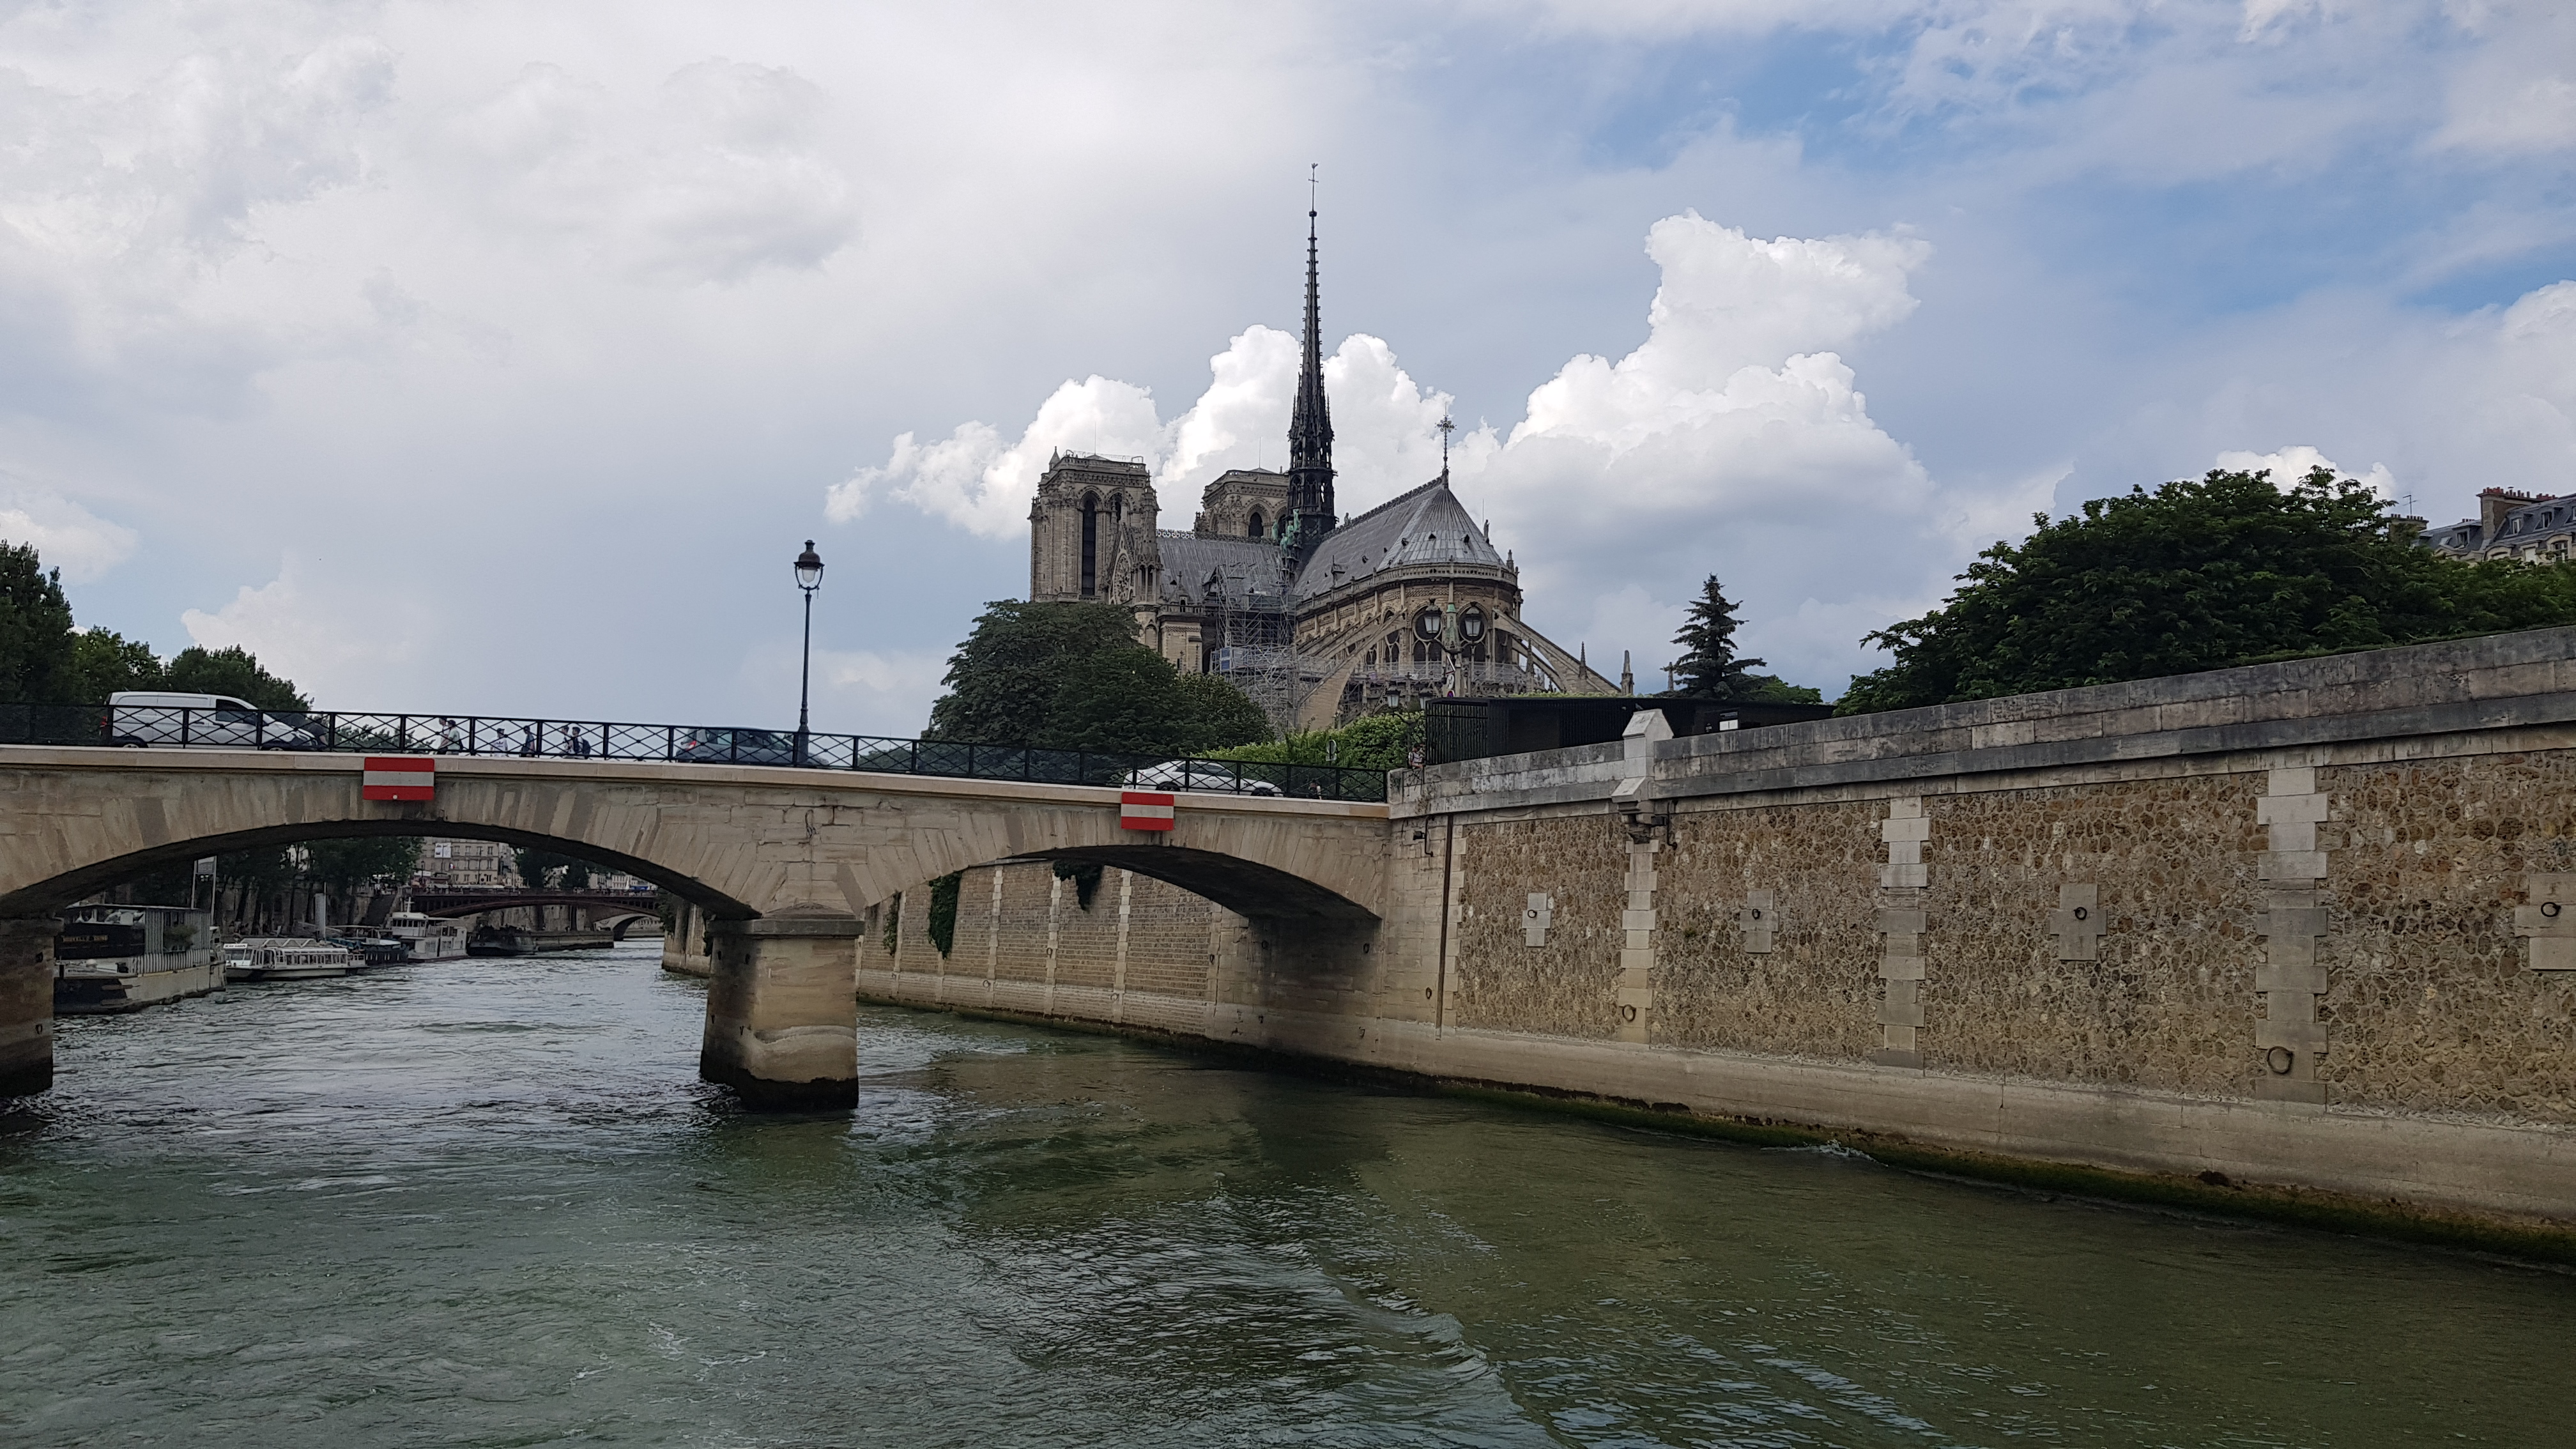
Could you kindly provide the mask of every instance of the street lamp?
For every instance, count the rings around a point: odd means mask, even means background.
[[[793,564],[795,578],[804,598],[804,640],[800,682],[800,707],[795,749],[795,762],[800,766],[806,763],[809,727],[811,631],[811,611],[814,594],[819,588],[824,566],[811,540],[807,540],[802,551]]]
[[[1426,605],[1416,617],[1414,631],[1418,639],[1441,655],[1446,665],[1445,694],[1454,697],[1458,689],[1462,657],[1482,643],[1486,634],[1486,619],[1480,606],[1471,603],[1462,611],[1456,603]]]

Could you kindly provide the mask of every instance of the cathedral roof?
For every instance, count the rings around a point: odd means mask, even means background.
[[[1214,537],[1191,532],[1163,530],[1157,534],[1166,597],[1175,595],[1190,605],[1204,606],[1212,591],[1208,585],[1212,573],[1219,579],[1216,591],[1240,600],[1253,592],[1277,597],[1284,592],[1282,551],[1276,543],[1265,539]]]
[[[1500,569],[1507,563],[1456,499],[1444,475],[1352,519],[1327,534],[1301,572],[1295,591],[1300,602],[1384,569],[1433,565],[1477,565]]]

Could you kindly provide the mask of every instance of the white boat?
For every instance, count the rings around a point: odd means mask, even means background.
[[[411,960],[430,961],[465,957],[467,936],[463,925],[457,921],[437,918],[414,912],[396,912],[388,917],[384,930],[393,938],[404,942]]]
[[[352,956],[347,948],[320,941],[291,938],[257,938],[226,943],[223,954],[228,981],[279,981],[343,976],[349,973]]]

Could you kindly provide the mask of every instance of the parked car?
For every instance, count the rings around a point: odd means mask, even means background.
[[[682,731],[674,747],[674,759],[691,762],[726,762],[785,766],[796,762],[793,732],[711,727],[695,727]]]
[[[328,748],[327,727],[307,714],[291,711],[262,711],[244,701],[226,696],[160,691],[123,691],[111,695],[107,732],[109,743],[120,746],[225,749],[315,750]]]
[[[1174,760],[1141,767],[1129,772],[1124,782],[1127,788],[1176,791],[1193,791],[1268,796],[1281,795],[1280,789],[1272,782],[1252,776],[1239,776],[1238,771],[1246,767],[1208,761]],[[1261,766],[1255,765],[1247,768],[1258,770]]]

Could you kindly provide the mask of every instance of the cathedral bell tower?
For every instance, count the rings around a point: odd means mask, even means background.
[[[1311,205],[1300,375],[1289,429],[1288,514],[1281,542],[1291,571],[1298,571],[1335,524],[1332,454],[1333,433],[1321,371],[1316,211]]]
[[[1031,510],[1031,602],[1097,601],[1150,609],[1159,595],[1161,562],[1156,531],[1158,504],[1147,468],[1141,460],[1059,453],[1051,458]]]

